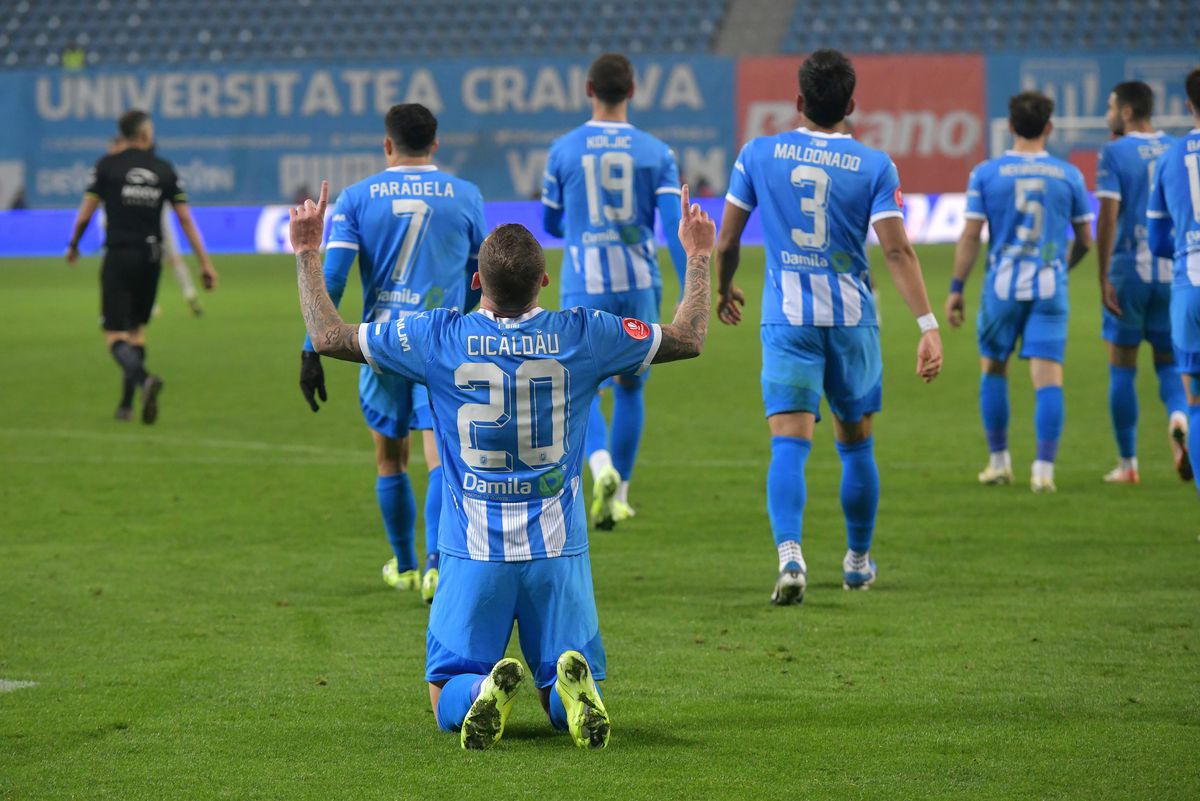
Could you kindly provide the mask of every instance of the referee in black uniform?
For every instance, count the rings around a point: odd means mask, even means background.
[[[117,126],[125,147],[100,159],[94,167],[65,257],[71,265],[79,259],[78,243],[99,205],[103,202],[107,220],[104,257],[101,272],[102,325],[106,342],[124,374],[123,396],[116,413],[117,420],[131,420],[134,390],[142,391],[142,422],[149,424],[156,420],[163,379],[146,371],[144,364],[146,355],[144,330],[154,306],[161,269],[163,203],[172,203],[181,227],[199,261],[204,287],[213,290],[218,278],[191,215],[182,186],[171,164],[153,154],[154,128],[150,116],[145,111],[131,110],[121,116]]]

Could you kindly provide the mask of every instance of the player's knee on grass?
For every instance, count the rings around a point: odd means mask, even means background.
[[[791,437],[812,440],[816,421],[816,415],[810,412],[789,412],[772,415],[768,419],[771,436]]]
[[[387,437],[377,432],[372,431],[375,447],[377,471],[379,476],[384,477],[407,472],[407,467],[409,455],[409,438],[395,438]]]
[[[1008,364],[1006,360],[1003,361],[986,357],[981,357],[981,371],[985,374],[990,375],[1007,376]]]
[[[1033,358],[1030,362],[1030,371],[1032,383],[1035,389],[1051,386],[1063,386],[1063,371],[1061,363],[1047,359]]]
[[[835,436],[838,442],[846,444],[852,444],[864,441],[872,436],[872,416],[868,414],[856,421],[846,422],[834,417]]]
[[[1110,343],[1109,348],[1110,365],[1125,368],[1134,368],[1137,366],[1138,346],[1131,346],[1119,345]],[[1158,358],[1158,354],[1156,354],[1156,363]]]

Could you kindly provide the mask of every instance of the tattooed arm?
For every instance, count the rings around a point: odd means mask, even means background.
[[[710,261],[716,234],[715,224],[699,206],[691,204],[688,186],[683,185],[681,198],[682,218],[679,225],[679,238],[687,255],[687,265],[684,280],[684,294],[671,324],[661,326],[662,341],[652,362],[661,363],[697,357],[701,353],[707,332],[710,312],[711,292]]]
[[[304,205],[290,210],[290,235],[297,262],[297,275],[301,309],[308,335],[315,351],[320,354],[349,361],[365,363],[358,341],[358,326],[343,322],[326,289],[319,249],[323,235],[323,226],[328,197],[328,183],[323,181],[318,203],[307,200]]]

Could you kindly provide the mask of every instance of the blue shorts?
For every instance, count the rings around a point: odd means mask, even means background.
[[[768,324],[760,327],[763,350],[761,380],[766,416],[791,412],[811,412],[820,420],[820,399],[825,397],[833,414],[842,422],[857,422],[867,415],[880,411],[882,402],[882,362],[878,327],[871,326],[821,327]]]
[[[977,334],[979,350],[983,356],[996,361],[1007,361],[1015,349],[1019,337],[1021,341],[1020,358],[1039,358],[1061,363],[1064,358],[1068,321],[1068,307],[1065,293],[1061,293],[1052,298],[1033,300],[1002,300],[989,293],[985,293],[977,320]]]
[[[410,430],[432,430],[434,427],[430,408],[428,390],[425,385],[418,384],[413,387],[413,411],[410,423]]]
[[[1143,282],[1135,276],[1113,282],[1122,313],[1119,318],[1104,307],[1103,314],[1102,335],[1104,340],[1119,346],[1136,347],[1144,340],[1148,341],[1154,350],[1160,352],[1170,352],[1172,348],[1171,335],[1170,308],[1171,288],[1169,284]]]
[[[1176,286],[1172,288],[1170,306],[1172,339],[1177,366],[1180,372],[1187,375],[1200,376],[1200,286]]]
[[[621,317],[631,317],[647,323],[656,323],[660,322],[661,288],[653,288],[619,293],[610,293],[602,294],[570,293],[562,295],[562,310],[578,307],[605,311]],[[622,379],[629,383],[642,386],[648,378],[651,370],[648,369],[638,376],[629,375]]]
[[[397,375],[376,373],[365,363],[360,369],[359,389],[361,410],[369,428],[388,438],[401,439],[408,436],[414,408],[414,389],[419,386]]]
[[[606,662],[594,597],[589,556],[585,554],[518,562],[477,561],[441,554],[439,566],[439,582],[430,613],[427,635],[426,680],[437,683],[465,673],[486,674],[505,654],[514,623],[518,624],[520,648],[539,688],[548,687],[556,681],[556,661],[565,650],[578,650],[586,657],[595,680],[605,679]]]

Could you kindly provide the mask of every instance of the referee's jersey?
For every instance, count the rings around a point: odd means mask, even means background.
[[[108,248],[160,243],[162,239],[162,211],[164,203],[186,202],[187,198],[180,181],[172,165],[149,150],[131,147],[120,152],[102,157],[93,169],[87,193],[96,197],[103,203],[107,220],[105,244]]]

